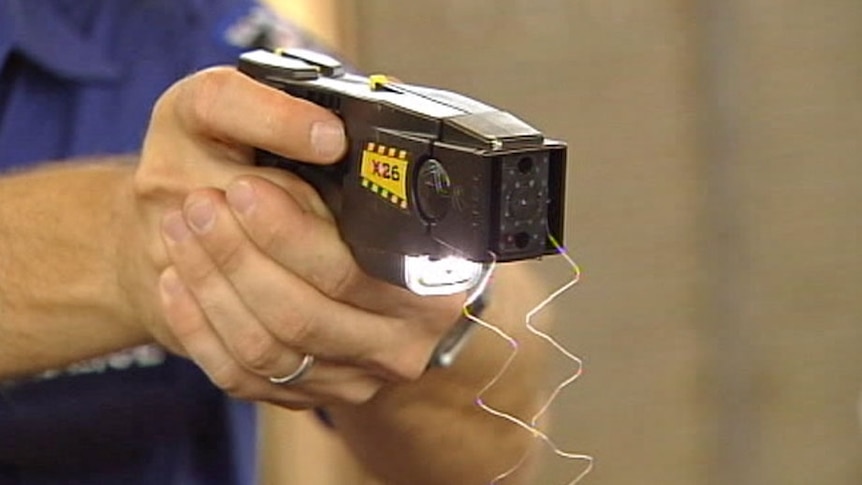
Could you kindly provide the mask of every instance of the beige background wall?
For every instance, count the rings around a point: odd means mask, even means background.
[[[862,383],[862,256],[859,251],[862,162],[862,4],[857,0],[726,0],[722,2],[669,0],[429,0],[410,2],[333,0],[334,11],[354,13],[356,24],[335,22],[351,58],[366,71],[383,71],[410,80],[465,92],[510,110],[570,144],[568,247],[586,270],[583,283],[556,305],[560,338],[586,360],[586,373],[558,402],[552,434],[565,448],[595,454],[598,468],[583,484],[862,484],[862,454],[857,399]],[[578,466],[549,456],[539,484],[566,483]],[[550,282],[562,282],[566,271],[557,257],[539,264]]]

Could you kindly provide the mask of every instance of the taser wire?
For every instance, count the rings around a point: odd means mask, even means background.
[[[519,352],[519,344],[517,340],[497,326],[491,324],[471,313],[465,306],[464,316],[481,327],[494,333],[509,344],[512,350],[508,357],[494,377],[478,392],[476,399],[477,406],[492,415],[510,422],[526,430],[546,444],[554,454],[567,459],[583,461],[588,465],[567,485],[574,485],[591,472],[594,465],[594,457],[585,454],[569,452],[559,448],[547,434],[538,427],[539,420],[547,411],[562,391],[581,376],[583,368],[583,361],[567,349],[548,333],[537,328],[532,322],[533,318],[560,296],[578,283],[581,275],[580,267],[568,254],[565,248],[561,246],[553,236],[549,234],[549,239],[573,270],[572,278],[554,291],[547,297],[525,314],[525,324],[528,331],[549,343],[558,351],[575,364],[575,370],[557,386],[544,403],[528,422],[491,406],[486,403],[483,396],[500,381],[511,365]],[[495,477],[490,483],[494,485],[513,474],[523,465],[530,453],[529,448],[512,467]],[[486,276],[494,272],[494,263]]]

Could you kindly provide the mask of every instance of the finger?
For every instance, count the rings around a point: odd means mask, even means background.
[[[290,385],[291,387],[296,386],[315,398],[316,405],[348,404],[361,404],[372,398],[384,386],[385,381],[368,373],[363,369],[356,367],[335,364],[320,360],[315,360],[313,367],[303,376],[301,381]]]
[[[331,220],[321,220],[296,209],[295,199],[274,185],[255,177],[241,177],[227,187],[226,197],[244,230],[262,251],[328,296],[375,313],[411,321],[404,336],[422,347],[413,350],[419,356],[431,351],[433,346],[460,316],[465,294],[447,296],[421,297],[407,290],[371,277],[361,270]]]
[[[214,314],[209,320],[215,331],[220,337],[233,358],[249,370],[260,376],[282,375],[297,367],[301,359],[300,355],[284,346],[263,326],[259,323],[255,315],[247,308],[226,279],[216,274],[197,274],[186,272],[184,277],[200,283],[192,287],[197,289],[196,299],[204,314]],[[178,210],[165,215],[164,230],[168,237],[167,245],[169,256],[176,260],[207,258],[201,247],[195,243],[182,215]]]
[[[223,343],[210,326],[202,310],[180,279],[174,267],[169,267],[160,275],[160,291],[164,310],[168,325],[189,356],[206,374],[215,385],[234,397],[245,399],[270,399],[285,403],[293,403],[298,406],[314,404],[308,396],[288,387],[273,387],[268,381],[246,370],[235,361]]]
[[[164,96],[156,108],[176,116],[181,126],[191,133],[235,145],[257,147],[290,158],[321,164],[337,161],[347,149],[343,126],[339,118],[327,110],[308,101],[294,97],[254,80],[232,68],[217,67],[201,71],[178,82]]]
[[[197,191],[189,195],[185,215],[194,231],[194,237],[170,250],[171,258],[193,293],[208,302],[205,311],[216,327],[232,323],[214,323],[228,311],[220,307],[233,304],[227,300],[203,295],[213,288],[207,280],[227,278],[245,305],[268,330],[287,347],[331,361],[363,366],[391,379],[413,379],[420,376],[436,341],[432,338],[416,338],[417,329],[406,320],[371,313],[332,299],[261,251],[246,235],[221,196],[214,195],[213,191]],[[291,213],[297,218],[289,222],[298,234],[313,230],[313,224],[326,224],[321,219],[302,211],[293,201]],[[295,250],[309,260],[324,261],[330,256],[329,249],[323,246],[295,246]],[[213,209],[206,224],[201,225],[190,209],[203,206]],[[195,248],[198,243],[207,254]],[[291,197],[285,196],[284,202],[289,204]]]
[[[330,297],[374,313],[398,318],[409,323],[403,327],[400,347],[388,356],[410,369],[423,368],[441,339],[459,319],[465,298],[464,294],[434,297],[421,297],[401,288],[370,277],[358,267],[349,250],[338,235],[334,224],[297,211],[289,196],[271,184],[254,177],[243,177],[228,186],[226,196],[245,231],[264,252]]]
[[[318,360],[296,385],[284,386],[274,384],[268,379],[253,373],[239,365],[228,350],[224,342],[211,327],[202,309],[193,296],[181,281],[175,268],[169,267],[160,276],[160,286],[163,304],[169,325],[173,333],[181,343],[188,356],[200,366],[215,385],[234,397],[251,400],[264,400],[277,403],[285,407],[298,408],[335,404],[360,404],[370,399],[382,388],[383,382],[356,368],[333,365]]]
[[[453,320],[459,313],[466,295],[462,294],[439,297],[421,297],[405,289],[368,276],[357,264],[348,247],[340,237],[335,222],[328,218],[323,221],[295,209],[296,203],[302,203],[301,197],[290,196],[272,184],[253,176],[242,176],[227,186],[226,198],[243,229],[264,252],[332,298],[344,301],[377,313],[385,313],[403,318],[415,317],[423,308],[440,307],[448,316],[441,319],[447,322]],[[313,251],[314,257],[306,257],[306,250]],[[305,248],[302,252],[296,248]]]
[[[346,293],[359,277],[359,270],[347,247],[340,239],[337,228],[332,220],[315,217],[316,212],[309,214],[303,203],[306,194],[291,192],[286,193],[278,188],[251,177],[243,177],[229,185],[226,191],[226,198],[232,210],[238,218],[243,228],[263,252],[276,260],[325,294],[336,299]],[[245,224],[249,218],[261,224]],[[258,205],[260,199],[265,202]]]

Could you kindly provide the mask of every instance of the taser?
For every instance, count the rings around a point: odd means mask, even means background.
[[[316,188],[335,216],[341,236],[349,246],[358,264],[369,274],[423,295],[453,294],[477,287],[490,264],[537,258],[558,252],[551,240],[563,242],[566,144],[545,138],[541,132],[511,114],[455,92],[392,81],[384,76],[364,76],[348,73],[337,60],[319,53],[298,48],[279,51],[256,50],[240,55],[238,69],[258,81],[331,110],[343,120],[349,145],[343,160],[329,166],[306,164],[259,150],[255,161],[260,165],[278,167],[295,172]]]

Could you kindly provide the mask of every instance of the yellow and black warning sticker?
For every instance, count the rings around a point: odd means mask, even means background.
[[[370,142],[363,149],[360,174],[362,186],[368,189],[389,202],[403,209],[407,209],[408,205],[407,198],[407,184],[406,180],[409,161],[407,151]]]

